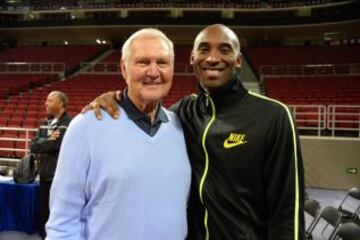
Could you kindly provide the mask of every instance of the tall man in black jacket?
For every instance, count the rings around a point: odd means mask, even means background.
[[[49,195],[52,182],[55,172],[59,153],[62,140],[66,130],[72,118],[66,113],[66,109],[68,101],[67,97],[63,92],[57,91],[52,91],[47,97],[45,104],[47,115],[46,121],[40,126],[36,136],[32,141],[30,148],[31,152],[36,153],[38,161],[38,168],[40,177],[39,198],[39,213],[40,235],[44,240],[46,236],[45,225],[49,216]]]
[[[241,57],[239,40],[234,32],[224,25],[217,24],[206,27],[198,34],[195,40],[190,61],[200,85],[200,92],[198,96],[188,96],[176,103],[171,109],[176,112],[182,123],[193,173],[192,187],[188,212],[189,231],[188,240],[302,240],[304,236],[304,217],[303,213],[304,195],[303,168],[300,147],[295,125],[289,110],[283,103],[251,92],[244,88],[237,72],[241,65]],[[98,116],[98,106],[102,106],[113,116],[119,116],[115,103],[116,94],[112,91],[95,100],[88,108],[94,108]]]

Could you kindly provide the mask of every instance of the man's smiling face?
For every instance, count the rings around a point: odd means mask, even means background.
[[[191,56],[190,62],[193,67],[196,76],[202,86],[210,91],[215,90],[225,85],[232,79],[237,68],[239,68],[241,64],[241,56],[239,48],[239,44],[236,35],[228,29],[221,25],[213,25],[206,28],[201,32],[199,34],[195,40]]]

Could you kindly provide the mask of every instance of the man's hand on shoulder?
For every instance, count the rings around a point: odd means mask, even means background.
[[[92,110],[99,121],[102,117],[100,109],[104,109],[112,118],[116,119],[119,117],[120,113],[117,102],[117,101],[122,99],[120,90],[118,91],[111,91],[103,94],[97,97],[91,102],[83,108],[81,112],[84,113],[90,110]]]

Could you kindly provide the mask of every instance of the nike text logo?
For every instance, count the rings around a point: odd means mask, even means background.
[[[245,141],[246,136],[245,134],[231,133],[230,133],[229,137],[225,140],[223,145],[225,149],[226,148],[230,148],[241,145],[247,143],[246,139]]]

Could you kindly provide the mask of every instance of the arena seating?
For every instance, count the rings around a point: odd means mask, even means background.
[[[302,77],[296,76],[290,77],[283,77],[279,78],[275,77],[269,77],[264,79],[264,84],[267,95],[285,102],[289,104],[320,104],[324,105],[337,104],[360,104],[360,76],[322,76]]]
[[[343,66],[340,64],[355,64],[360,63],[360,45],[345,45],[341,46],[294,46],[272,47],[250,47],[246,49],[246,54],[253,67],[258,70],[263,66],[273,66],[273,71],[264,72],[258,72],[263,81],[266,94],[271,97],[281,100],[288,104],[320,104],[324,105],[337,104],[360,104],[360,98],[359,92],[360,84],[360,77],[355,75],[348,74],[343,68],[337,67],[333,67],[330,72],[325,66]],[[295,65],[302,66],[318,66],[323,69],[318,69],[311,73],[309,67],[306,71],[304,67],[305,72],[298,72],[299,68],[290,68]]]
[[[298,126],[302,129],[323,129],[339,128],[350,131],[358,129],[360,117],[358,113],[358,109],[360,104],[360,77],[359,73],[360,67],[360,45],[344,45],[340,46],[299,46],[265,47],[248,47],[244,52],[255,71],[256,71],[263,84],[266,95],[272,98],[277,99],[291,106]]]
[[[101,61],[102,62],[106,62],[119,63],[121,56],[121,49],[119,48],[117,49],[114,50],[114,51]]]
[[[70,69],[75,66],[104,49],[105,45],[63,45],[59,46],[22,46],[7,50],[0,53],[0,62],[64,62],[66,65],[66,69]]]
[[[297,46],[265,47],[248,47],[245,51],[248,58],[253,67],[257,70],[259,70],[260,66],[269,65],[308,65],[331,64],[343,64],[360,63],[360,45],[343,45],[339,46]]]
[[[280,100],[286,104],[299,106],[296,109],[298,113],[295,112],[295,117],[298,122],[298,126],[316,127],[319,120],[325,123],[324,109],[320,111],[315,108],[308,107],[309,105],[328,106],[337,105],[336,108],[331,107],[327,109],[328,112],[327,127],[331,129],[333,121],[337,122],[336,127],[350,130],[359,127],[360,116],[358,112],[358,107],[360,104],[360,76],[339,76],[297,77],[293,77],[289,76],[280,78],[270,77],[264,79],[264,85],[268,96]],[[298,119],[303,119],[303,122],[298,121]]]
[[[33,90],[32,93],[27,93],[20,96],[11,96],[8,101],[0,101],[1,116],[10,119],[13,117],[35,118],[44,111],[42,107],[48,93],[54,90],[64,91],[69,96],[69,111],[74,114],[78,112],[84,105],[100,94],[107,91],[124,88],[126,82],[118,75],[79,75],[64,81],[55,82],[49,86]],[[181,97],[192,93],[196,91],[197,85],[196,80],[191,76],[175,76],[173,88],[166,101],[166,105],[168,106],[173,103]]]
[[[34,94],[39,95],[45,98],[48,93],[53,90],[60,90],[65,92],[69,98],[69,105],[68,110],[70,114],[74,115],[78,113],[84,106],[101,93],[117,89],[123,89],[125,86],[125,82],[120,75],[91,75],[87,74],[85,75],[79,75],[62,82],[57,82],[48,87],[41,90],[41,92],[34,91]],[[197,87],[197,83],[193,76],[175,76],[174,79],[173,87],[169,95],[165,100],[164,105],[168,107],[169,106],[184,96],[195,92]]]
[[[119,0],[115,1],[82,1],[68,0],[64,1],[60,0],[52,0],[50,1],[39,0],[35,1],[32,1],[32,8],[36,10],[46,10],[57,9],[61,7],[65,7],[69,9],[78,8],[112,8],[116,7],[121,8],[167,8],[171,7],[188,8],[281,8],[298,6],[315,5],[324,4],[330,2],[329,0],[315,0],[293,1],[278,1],[274,0],[270,1],[250,0],[244,0],[222,1],[218,0],[214,1],[143,1],[134,1],[130,0],[122,1]]]
[[[51,82],[58,79],[57,75],[53,74],[47,69],[48,73],[38,73],[51,65],[39,67],[35,64],[40,62],[45,63],[65,63],[65,70],[69,70],[80,64],[80,62],[85,61],[99,53],[104,49],[104,45],[84,45],[80,46],[76,45],[71,46],[23,46],[7,50],[0,53],[0,98],[7,98],[8,96],[17,94],[20,92],[25,92],[31,89]],[[16,64],[20,64],[18,71],[12,71],[9,66],[13,63],[16,68]],[[33,64],[32,66],[27,65],[26,69],[22,72],[22,66],[28,64]]]
[[[29,89],[49,83],[57,79],[56,75],[52,74],[0,74],[0,99],[7,98],[8,96],[17,94],[20,92],[28,91]]]
[[[73,116],[77,115],[84,106],[101,93],[116,89],[123,89],[125,86],[125,82],[120,75],[90,75],[80,75],[70,78],[65,81],[58,81],[40,88],[34,89],[30,92],[26,92],[20,95],[12,96],[6,100],[0,100],[0,127],[27,128],[36,128],[44,121],[46,116],[44,104],[48,93],[55,90],[59,90],[65,92],[69,98],[68,113]],[[197,88],[197,82],[193,76],[175,76],[173,87],[168,97],[165,99],[164,106],[168,107],[184,96],[196,92]],[[32,131],[27,137],[25,131],[3,130],[0,133],[0,137],[5,138],[16,138],[20,139],[27,138],[31,138],[35,135]],[[24,149],[25,145],[25,141],[13,140],[0,141],[0,148],[13,148]],[[16,151],[0,151],[1,157],[22,157],[24,153]]]
[[[186,76],[176,75],[174,78],[173,87],[169,94],[165,100],[164,105],[167,107],[169,107],[180,99],[184,97],[185,96],[190,95],[194,93],[197,93],[198,89],[198,82],[194,76]]]
[[[192,72],[192,67],[191,67],[189,62],[192,48],[192,46],[186,45],[175,45],[175,72]]]

